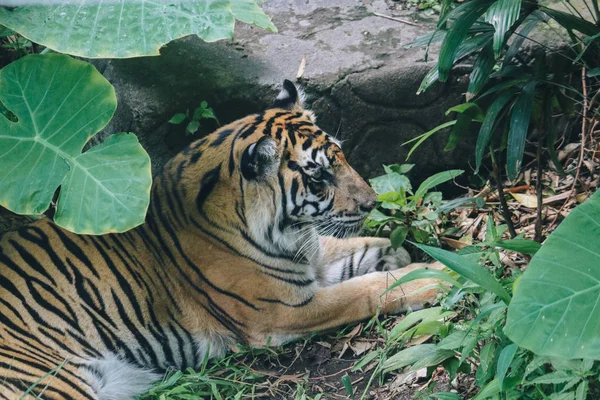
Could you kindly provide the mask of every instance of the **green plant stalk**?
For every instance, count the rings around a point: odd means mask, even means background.
[[[517,235],[516,231],[512,222],[510,211],[507,203],[505,198],[505,194],[503,188],[501,173],[498,166],[500,155],[497,161],[495,157],[493,148],[490,145],[490,153],[492,160],[493,172],[502,212],[506,224],[511,237],[511,239],[516,237]]]
[[[595,17],[596,23],[600,20],[600,10],[598,4],[598,0],[592,0],[592,5],[594,9],[595,13]]]

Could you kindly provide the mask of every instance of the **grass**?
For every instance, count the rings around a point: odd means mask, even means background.
[[[293,342],[277,348],[242,348],[219,360],[207,360],[199,370],[173,371],[140,399],[172,400],[195,399],[257,399],[262,398],[315,400],[324,399],[370,398],[372,389],[382,391],[382,398],[397,399],[397,390],[387,394],[386,382],[400,375],[383,374],[383,362],[394,352],[403,346],[414,331],[407,329],[402,340],[397,337],[391,340],[389,334],[403,317],[394,316],[389,318],[375,317],[364,323],[343,327],[338,330]],[[437,382],[427,387],[433,391]],[[412,393],[412,389],[402,389],[403,392]],[[449,386],[446,381],[443,386]]]

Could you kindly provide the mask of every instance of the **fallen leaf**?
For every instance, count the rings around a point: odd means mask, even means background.
[[[442,237],[441,240],[443,241],[451,247],[455,249],[459,250],[470,245],[469,243],[463,241],[459,240],[453,239],[446,237]]]
[[[375,344],[367,341],[357,341],[355,342],[350,344],[350,346],[356,356],[359,356],[368,350],[370,350],[374,345]]]
[[[296,79],[300,79],[303,76],[306,64],[306,55],[304,54],[299,67],[296,77]]]
[[[570,143],[566,145],[565,145],[562,150],[559,151],[558,157],[559,161],[563,161],[571,154],[580,147],[580,143]]]
[[[537,199],[535,195],[526,194],[518,193],[510,193],[513,198],[526,207],[531,208],[537,208]]]
[[[363,325],[362,324],[358,324],[355,328],[352,329],[352,331],[345,335],[343,337],[351,339],[358,335],[359,335]]]
[[[586,200],[587,200],[588,196],[586,193],[580,193],[575,196],[577,202],[581,204],[582,203]]]

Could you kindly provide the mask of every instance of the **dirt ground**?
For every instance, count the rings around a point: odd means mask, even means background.
[[[291,399],[296,397],[299,382],[304,386],[307,395],[311,397],[323,392],[323,398],[340,399],[405,400],[419,398],[420,393],[427,394],[435,392],[455,392],[462,398],[469,398],[477,392],[473,375],[458,373],[452,383],[447,372],[441,367],[431,371],[424,369],[412,372],[399,372],[387,374],[381,383],[379,375],[372,378],[376,362],[372,362],[360,370],[352,371],[353,367],[367,351],[372,351],[383,344],[383,339],[373,332],[362,332],[366,322],[349,328],[348,333],[341,335],[333,333],[319,336],[287,345],[278,351],[276,355],[270,353],[258,355],[251,369],[268,377],[264,389],[264,398],[279,399]],[[347,390],[342,379],[347,373],[354,395],[353,397]],[[370,388],[364,393],[372,377]]]

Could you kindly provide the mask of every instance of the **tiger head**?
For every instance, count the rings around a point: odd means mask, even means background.
[[[358,232],[368,214],[376,204],[376,194],[348,163],[342,151],[340,142],[316,126],[313,113],[304,109],[301,94],[293,83],[286,80],[273,108],[237,121],[194,143],[173,160],[173,170],[181,176],[180,186],[198,188],[185,194],[185,201],[193,211],[191,218],[197,226],[212,230],[219,226],[225,231],[232,231],[234,226],[252,241],[279,252],[297,251],[299,236],[310,230],[326,236],[344,237]]]

